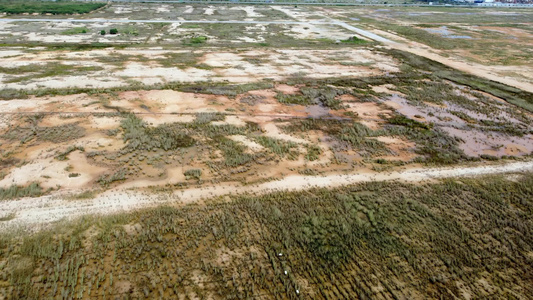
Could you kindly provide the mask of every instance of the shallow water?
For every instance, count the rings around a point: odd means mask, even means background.
[[[309,115],[309,117],[315,118],[319,118],[325,116],[331,116],[330,114],[330,110],[329,108],[318,105],[310,105],[312,106],[308,106],[305,108],[305,112]]]
[[[438,28],[424,28],[424,30],[430,33],[437,34],[447,38],[458,39],[472,39],[472,37],[471,36],[461,35],[456,35],[452,32],[448,30],[447,26],[442,26]]]

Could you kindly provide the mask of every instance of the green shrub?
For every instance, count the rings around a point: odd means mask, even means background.
[[[307,145],[306,148],[307,148],[307,152],[305,156],[305,159],[309,161],[314,161],[318,159],[320,154],[322,153],[322,151],[320,147],[316,145]]]
[[[199,180],[202,174],[202,170],[200,169],[190,169],[186,171],[185,170],[184,174],[186,177],[186,179],[194,179]]]
[[[345,40],[341,40],[342,43],[351,44],[363,44],[368,42],[355,36],[353,36]]]
[[[109,30],[109,33],[113,35],[118,34],[118,30],[115,28],[113,28]]]
[[[209,39],[205,36],[196,36],[198,37],[193,37],[189,39],[189,43],[194,44],[202,44],[204,43]]]

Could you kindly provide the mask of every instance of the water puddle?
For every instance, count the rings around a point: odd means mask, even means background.
[[[317,105],[306,106],[305,111],[309,117],[314,118],[319,118],[327,116],[327,117],[331,117],[330,110],[329,108],[318,105]]]
[[[464,142],[459,145],[459,147],[467,156],[478,156],[485,154],[496,156],[511,155],[526,155],[533,152],[533,135],[528,135],[521,137],[512,137],[502,134],[491,132],[487,133],[476,130],[468,130],[449,127],[442,127],[449,135],[461,138]]]
[[[430,33],[435,34],[441,35],[442,37],[456,39],[472,39],[472,37],[471,36],[461,35],[455,35],[452,31],[448,30],[447,26],[442,26],[438,28],[424,28],[422,29]]]

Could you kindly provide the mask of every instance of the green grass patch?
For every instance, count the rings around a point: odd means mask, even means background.
[[[86,27],[73,27],[75,28],[71,28],[62,32],[61,33],[61,34],[66,35],[71,35],[84,34],[89,32],[90,30]]]
[[[66,2],[32,1],[26,1],[22,2],[0,2],[0,13],[15,14],[31,13],[60,15],[63,14],[84,14],[100,8],[106,5],[106,3],[94,3],[72,2],[64,1]]]
[[[123,138],[127,144],[124,149],[129,152],[141,150],[149,151],[157,149],[161,149],[167,151],[192,146],[196,142],[190,136],[184,133],[184,131],[170,124],[165,124],[155,127],[151,127],[133,114],[130,114],[122,120],[121,125],[124,133]]]

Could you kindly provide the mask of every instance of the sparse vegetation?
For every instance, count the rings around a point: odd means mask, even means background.
[[[78,146],[69,146],[65,151],[60,153],[55,157],[56,159],[61,161],[68,160],[68,156],[70,153],[75,151],[78,150],[82,152],[86,151],[85,150],[84,147]]]
[[[530,217],[532,193],[532,174],[525,174],[517,181],[506,180],[502,177],[445,180],[438,183],[417,185],[375,182],[336,189],[314,189],[310,191],[276,193],[260,196],[247,195],[233,198],[229,201],[179,207],[164,207],[127,214],[102,217],[86,217],[30,236],[4,235],[0,238],[0,253],[7,259],[0,271],[5,283],[0,289],[4,293],[19,298],[27,298],[37,294],[47,297],[102,297],[108,295],[139,297],[176,297],[183,294],[199,297],[220,298],[254,296],[273,298],[337,298],[347,295],[366,298],[420,295],[426,299],[442,296],[459,297],[466,287],[472,296],[486,296],[486,286],[490,286],[494,297],[506,297],[512,289],[514,295],[527,298],[529,287],[528,279],[532,221]],[[387,285],[388,289],[372,289],[379,285]]]

